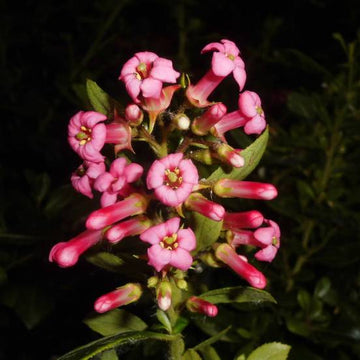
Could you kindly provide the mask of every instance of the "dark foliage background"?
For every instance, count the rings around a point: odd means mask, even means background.
[[[209,57],[199,55],[201,48],[209,42],[227,38],[238,43],[246,64],[248,76],[247,88],[259,92],[272,130],[268,151],[252,178],[275,183],[281,195],[270,204],[254,204],[280,223],[283,232],[281,250],[276,261],[264,270],[270,281],[269,290],[279,303],[271,310],[257,310],[237,316],[239,330],[233,342],[216,345],[225,359],[233,359],[239,348],[250,349],[267,341],[279,341],[292,345],[291,359],[354,359],[360,357],[360,309],[359,164],[360,117],[359,88],[359,30],[360,6],[357,0],[329,1],[316,0],[259,2],[186,0],[178,1],[153,0],[53,1],[40,0],[19,2],[3,1],[0,6],[1,32],[0,44],[2,119],[1,124],[0,281],[0,359],[50,359],[98,337],[81,322],[92,309],[93,300],[113,286],[117,277],[98,270],[83,260],[74,268],[62,270],[47,261],[48,253],[53,244],[70,238],[82,228],[85,217],[96,205],[74,192],[69,183],[70,174],[78,165],[78,160],[66,142],[67,119],[80,109],[89,109],[85,94],[85,79],[91,78],[124,103],[129,100],[117,78],[123,63],[137,51],[149,50],[174,60],[175,68],[189,72],[194,79],[199,78],[208,65]],[[237,95],[229,82],[220,95],[235,106]],[[190,327],[185,335],[190,343],[197,330]],[[341,34],[344,44],[336,40],[333,33]],[[236,286],[238,278],[227,278]],[[220,286],[222,280],[215,277],[213,281]],[[228,321],[235,321],[231,312]]]

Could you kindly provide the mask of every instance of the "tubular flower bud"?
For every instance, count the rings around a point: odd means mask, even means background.
[[[193,231],[189,228],[179,230],[180,222],[180,218],[176,217],[162,223],[151,227],[144,231],[140,236],[141,240],[152,245],[147,252],[149,260],[149,265],[153,266],[159,273],[167,264],[184,271],[190,267],[193,261],[190,251],[194,250],[196,246],[196,239]]]
[[[135,193],[126,198],[125,199],[114,204],[95,211],[90,214],[86,222],[86,227],[89,229],[96,230],[101,229],[125,218],[131,216],[140,214],[146,211],[148,203],[147,199],[143,196],[137,193]]]
[[[245,181],[240,181],[229,179],[219,179],[214,186],[213,191],[219,196],[225,198],[234,198],[234,197],[251,199],[270,200],[274,199],[277,195],[277,189],[271,184],[255,182]]]
[[[235,248],[241,245],[258,245],[258,243],[255,239],[253,233],[253,231],[247,230],[241,230],[233,231],[229,230],[226,234],[226,239],[229,244],[233,247]]]
[[[101,162],[105,158],[101,155],[100,151],[104,145],[106,136],[106,129],[105,124],[99,123],[107,119],[105,115],[92,111],[85,112],[83,111],[78,111],[70,120],[68,127],[68,139],[69,143],[73,149],[79,156],[85,160],[95,162]]]
[[[49,262],[55,262],[61,267],[68,267],[72,266],[76,264],[80,255],[100,241],[102,237],[102,230],[93,231],[95,230],[86,230],[77,236],[67,242],[61,242],[55,245],[51,250],[49,256]]]
[[[147,217],[143,216],[138,216],[125,221],[124,221],[113,226],[106,232],[106,238],[112,243],[116,243],[120,241],[124,238],[130,236],[139,235],[144,231],[151,226],[151,221]]]
[[[185,206],[190,210],[197,212],[215,221],[220,221],[224,218],[225,212],[224,207],[205,198],[202,194],[198,193],[192,193],[185,202]]]
[[[125,158],[117,158],[111,164],[109,172],[105,172],[96,179],[94,183],[94,188],[99,191],[103,193],[100,200],[102,208],[113,204],[117,201],[118,195],[123,195],[123,191],[126,190],[126,185],[133,182],[137,181],[141,176],[143,172],[143,168],[138,164],[134,163],[128,164]]]
[[[166,280],[162,280],[158,285],[156,289],[156,296],[158,304],[158,306],[161,310],[166,311],[170,308],[172,300],[172,291],[170,282]]]
[[[190,120],[188,116],[186,114],[180,113],[175,116],[173,120],[173,123],[177,129],[182,130],[188,130],[190,126]]]
[[[129,104],[125,109],[125,118],[129,123],[132,126],[137,126],[141,124],[143,120],[144,115],[143,112],[138,105],[134,104]]]
[[[219,145],[215,146],[215,150],[217,158],[226,163],[234,167],[239,168],[243,166],[245,162],[243,157],[239,154],[239,151],[224,143]]]
[[[187,300],[186,305],[187,309],[191,312],[194,312],[203,314],[210,317],[214,317],[218,314],[218,310],[217,306],[207,301],[202,299],[195,296],[192,296]]]
[[[103,313],[124,305],[127,305],[138,300],[142,294],[142,290],[140,284],[134,283],[129,283],[115,290],[102,296],[97,299],[94,305],[94,309],[99,313]]]
[[[259,211],[254,210],[250,211],[233,213],[225,213],[223,227],[230,230],[240,230],[246,228],[255,228],[260,227],[264,220],[263,215]]]
[[[212,165],[214,162],[211,151],[208,149],[204,149],[200,150],[194,151],[190,153],[191,158],[204,164],[208,165]]]
[[[92,188],[94,184],[95,179],[103,173],[105,172],[105,166],[104,162],[94,163],[95,162],[84,161],[84,163],[78,167],[78,169],[72,174],[71,179],[72,184],[75,190],[92,199],[93,197]]]
[[[232,112],[225,115],[224,116],[219,122],[217,122],[211,130],[214,136],[218,137],[224,141],[225,141],[225,139],[224,134],[229,131],[243,126],[247,123],[247,118],[241,114],[241,112],[237,110],[237,111]]]
[[[226,111],[226,106],[221,103],[219,103],[212,106],[199,117],[194,120],[191,126],[192,132],[197,135],[204,135],[225,115]]]
[[[183,160],[183,153],[174,153],[154,162],[149,169],[146,181],[148,189],[154,189],[155,195],[163,204],[170,206],[178,206],[184,202],[192,191],[194,187],[198,182],[198,174],[197,169],[190,159]]]
[[[266,285],[266,279],[263,274],[250,264],[248,263],[246,258],[238,255],[235,251],[229,244],[223,243],[217,247],[215,253],[216,257],[222,261],[227,265],[240,276],[246,280],[252,286],[256,288],[263,289]]]
[[[246,123],[244,127],[245,134],[260,134],[264,130],[266,126],[266,122],[264,112],[261,106],[261,101],[259,97],[255,92],[249,91],[245,91],[239,95],[239,110],[247,119]]]
[[[114,151],[115,149],[115,154],[124,149],[129,149],[127,150],[133,151],[131,143],[131,130],[130,126],[121,119],[117,119],[117,120],[111,123],[106,125],[106,137],[105,142],[108,143],[115,144]]]

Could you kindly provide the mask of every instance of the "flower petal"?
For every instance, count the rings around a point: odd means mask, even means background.
[[[179,200],[177,196],[176,191],[172,189],[165,185],[159,186],[161,187],[156,188],[154,192],[156,197],[164,204],[169,206],[173,206],[174,207],[182,203],[182,200]]]
[[[140,87],[142,94],[145,98],[156,98],[156,99],[160,98],[162,87],[162,82],[156,79],[150,77],[143,80]]]
[[[174,83],[176,83],[176,79],[180,76],[180,73],[174,70],[173,67],[172,61],[167,59],[162,58],[158,58],[153,62],[153,67],[150,73],[150,76],[154,78],[163,82]]]
[[[165,173],[165,169],[166,169],[162,162],[158,160],[155,160],[148,171],[146,182],[147,182],[147,188],[149,189],[153,189],[163,185],[164,181]]]
[[[255,258],[260,261],[264,261],[271,262],[275,257],[277,252],[277,248],[274,246],[270,245],[260,250],[255,254]]]
[[[245,69],[237,66],[236,65],[233,71],[233,75],[236,82],[238,83],[240,91],[242,90],[245,84],[247,76],[246,73]]]
[[[113,204],[117,201],[117,193],[112,193],[105,191],[102,195],[100,200],[101,206],[103,208]]]
[[[196,238],[194,232],[189,228],[185,228],[187,229],[182,229],[178,231],[178,242],[180,247],[188,251],[191,251],[195,249],[196,245]]]
[[[180,223],[180,219],[179,217],[175,217],[170,219],[164,223],[166,227],[167,231],[167,236],[170,236],[174,234],[178,231]]]
[[[164,249],[159,245],[155,244],[148,249],[147,252],[149,259],[149,260],[148,264],[154,267],[158,272],[162,270],[162,269],[165,265],[169,264],[172,255],[170,250]]]
[[[212,60],[212,70],[216,76],[224,77],[228,75],[234,70],[235,66],[234,62],[230,59],[224,54],[219,52],[215,52],[213,55]]]
[[[184,271],[190,268],[191,264],[192,264],[193,260],[189,252],[179,247],[175,250],[171,251],[171,259],[169,263],[171,265],[179,269]]]

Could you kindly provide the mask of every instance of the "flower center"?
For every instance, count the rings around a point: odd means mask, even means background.
[[[257,113],[260,115],[264,114],[263,113],[263,109],[259,106],[256,106],[255,108]]]
[[[166,169],[165,172],[165,184],[173,189],[177,189],[182,183],[182,177],[178,175],[180,175],[180,170],[176,167],[172,172],[170,169]]]
[[[177,235],[176,233],[171,236],[167,236],[163,238],[164,239],[160,242],[160,246],[168,250],[175,250],[179,245],[177,241]]]
[[[86,173],[87,169],[84,165],[80,167],[79,167],[76,172],[76,174],[80,177],[84,176]]]
[[[279,243],[278,238],[274,236],[272,239],[272,245],[277,246]]]
[[[235,56],[232,54],[226,54],[226,55],[230,60],[234,61],[235,60]]]
[[[80,129],[81,131],[75,135],[76,139],[79,140],[79,144],[81,145],[85,145],[87,142],[91,141],[91,134],[92,130],[91,129],[84,126],[81,126]]]
[[[138,80],[142,80],[148,77],[148,70],[149,70],[146,64],[142,62],[136,67],[136,71],[135,75]]]

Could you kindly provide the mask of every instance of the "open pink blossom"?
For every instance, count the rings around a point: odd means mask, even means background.
[[[92,199],[93,197],[92,188],[94,184],[95,179],[100,175],[105,172],[105,166],[104,162],[95,163],[88,161],[84,161],[84,163],[78,167],[78,169],[72,174],[71,179],[72,184],[75,190]]]
[[[217,76],[223,77],[227,76],[232,73],[241,90],[244,86],[246,79],[246,75],[244,61],[239,57],[240,52],[235,43],[229,40],[223,39],[220,44],[219,42],[207,44],[202,50],[202,53],[210,51],[214,51],[212,59],[212,69],[213,73]]]
[[[69,267],[74,265],[77,263],[79,256],[91,247],[98,243],[102,238],[102,230],[86,230],[78,235],[67,242],[61,242],[54,245],[50,252],[49,257],[49,262],[55,262],[61,267]]]
[[[149,169],[147,177],[147,185],[148,189],[154,189],[155,195],[163,204],[170,206],[177,206],[183,203],[191,193],[195,185],[198,184],[198,172],[196,166],[188,159],[183,160],[183,153],[174,153],[154,162]]]
[[[75,152],[85,160],[96,162],[101,162],[105,158],[101,155],[100,151],[104,145],[106,137],[106,128],[105,124],[99,122],[106,120],[106,116],[100,113],[92,111],[80,111],[71,118],[68,127],[68,141]]]
[[[167,59],[158,57],[155,53],[145,51],[136,53],[134,56],[125,63],[121,71],[120,80],[124,81],[127,91],[135,103],[140,103],[139,97],[140,93],[144,98],[160,98],[163,83],[176,83],[176,80],[181,74],[173,69],[172,61]]]
[[[247,120],[244,126],[244,130],[246,134],[260,134],[264,130],[266,126],[266,122],[264,112],[261,106],[261,101],[259,96],[255,92],[249,91],[245,91],[239,95],[239,110],[247,119]]]
[[[114,204],[117,201],[118,195],[130,195],[123,192],[127,189],[127,184],[137,181],[141,176],[143,172],[143,167],[135,163],[127,164],[127,160],[124,158],[117,158],[111,164],[109,172],[105,172],[98,177],[95,181],[94,186],[95,189],[103,193],[101,197],[101,206],[104,207]]]
[[[264,223],[270,226],[257,229],[254,233],[254,237],[261,245],[262,249],[255,254],[255,258],[260,261],[266,261],[271,262],[275,257],[280,246],[280,235],[281,237],[280,229],[277,223],[271,220],[265,219]]]
[[[184,271],[188,269],[191,265],[193,260],[190,251],[194,250],[196,246],[196,240],[194,232],[189,228],[179,230],[180,218],[175,217],[163,223],[153,226],[146,230],[140,235],[140,239],[145,242],[150,243],[152,246],[148,249],[149,265],[153,266],[157,271],[161,271],[166,265],[170,265]]]

